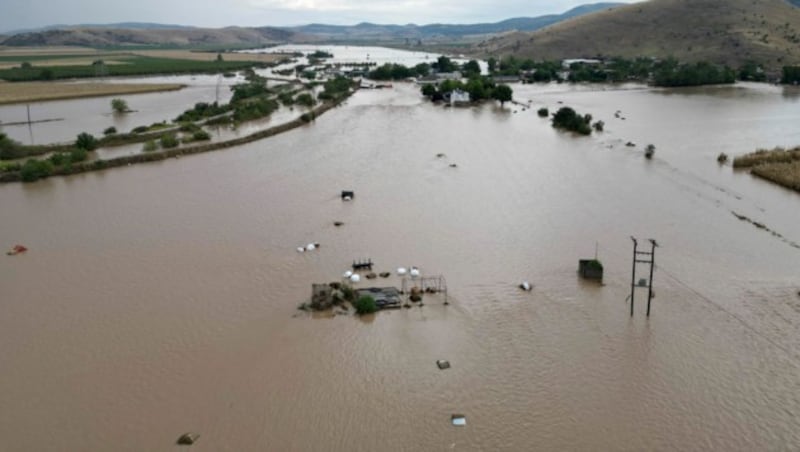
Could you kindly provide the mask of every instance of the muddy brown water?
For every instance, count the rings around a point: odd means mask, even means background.
[[[237,148],[175,160],[0,187],[0,244],[29,246],[28,254],[0,259],[0,450],[174,450],[177,437],[190,430],[202,435],[191,450],[223,451],[672,450],[792,450],[800,445],[800,248],[800,195],[717,165],[716,154],[798,143],[799,98],[790,91],[760,85],[669,91],[636,87],[515,86],[515,98],[534,107],[445,109],[422,102],[415,86],[396,84],[394,90],[362,91],[309,126]],[[310,296],[311,283],[338,279],[354,258],[372,257],[378,272],[412,265],[447,278],[450,306],[443,306],[441,296],[427,296],[423,308],[380,313],[366,318],[298,315],[296,306]],[[652,317],[644,318],[644,291],[638,291],[635,317],[629,317],[631,235],[659,240]],[[585,139],[558,132],[535,114],[539,106],[558,107],[560,101],[606,122],[606,132]],[[578,258],[594,256],[596,245],[606,269],[605,286],[582,282],[575,276]],[[783,234],[783,240],[734,217],[732,210]],[[300,255],[294,248],[309,242],[321,242],[321,249]],[[342,189],[355,190],[355,201],[345,204],[337,196]],[[641,155],[647,142],[658,147],[652,162]],[[466,414],[466,427],[451,426],[452,413]],[[524,279],[535,285],[530,293],[515,288]],[[439,371],[435,360],[448,359],[453,368]]]

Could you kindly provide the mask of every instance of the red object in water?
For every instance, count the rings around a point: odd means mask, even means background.
[[[24,246],[20,245],[16,245],[11,249],[12,250],[6,253],[9,255],[14,255],[26,252],[28,249]]]

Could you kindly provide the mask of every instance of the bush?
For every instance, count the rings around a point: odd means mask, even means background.
[[[552,121],[553,127],[570,131],[584,135],[591,135],[591,130],[590,123],[591,117],[590,115],[582,116],[569,107],[562,107],[555,114]]]
[[[601,132],[604,130],[604,121],[600,120],[599,120],[593,124],[593,127],[596,131]]]
[[[354,303],[354,307],[357,313],[361,315],[373,313],[377,311],[378,307],[373,297],[368,295],[364,295],[359,298]]]
[[[297,96],[295,100],[296,103],[303,106],[310,107],[314,105],[315,101],[313,97],[308,93],[302,93]]]
[[[178,146],[179,142],[177,138],[174,134],[169,133],[161,136],[160,139],[160,143],[161,147],[166,149],[170,148],[174,148]]]
[[[116,113],[125,113],[129,111],[129,108],[125,100],[119,98],[115,98],[111,100],[111,104],[112,110]]]
[[[0,132],[0,159],[13,159],[22,157],[26,154],[21,144],[10,138],[4,133]]]
[[[193,140],[198,141],[203,141],[210,140],[211,138],[210,134],[207,132],[203,130],[199,130],[194,132],[192,136]]]
[[[86,160],[88,157],[88,150],[81,148],[76,148],[69,152],[69,162],[80,162]]]
[[[138,134],[143,133],[148,131],[148,127],[146,126],[139,126],[132,129],[131,133]]]
[[[116,134],[117,133],[117,129],[113,126],[106,128],[103,132],[103,134],[107,136],[108,135]]]
[[[152,152],[158,150],[159,146],[157,142],[154,140],[150,140],[144,143],[143,150],[145,152]]]
[[[342,295],[344,299],[351,302],[355,300],[355,290],[350,286],[346,285],[342,285],[341,288]]]
[[[547,117],[549,116],[549,112],[548,108],[544,107],[542,107],[537,112],[539,117]]]
[[[77,138],[75,143],[75,147],[91,151],[95,150],[98,146],[98,142],[94,136],[83,131]]]
[[[21,169],[21,177],[24,182],[30,182],[35,181],[41,178],[45,178],[52,174],[53,169],[53,165],[50,161],[44,160],[28,159]]]

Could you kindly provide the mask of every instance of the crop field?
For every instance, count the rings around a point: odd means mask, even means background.
[[[122,84],[100,83],[74,83],[52,82],[22,82],[18,83],[0,83],[0,104],[6,104],[24,102],[101,96],[129,94],[181,89],[184,85],[176,84]]]

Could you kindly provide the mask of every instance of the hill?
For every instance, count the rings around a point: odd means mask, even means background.
[[[514,31],[533,31],[575,17],[621,5],[621,3],[597,3],[579,6],[564,13],[534,17],[525,17],[513,18],[494,23],[463,24],[393,25],[387,25],[368,23],[362,23],[351,26],[340,26],[321,24],[313,24],[287,28],[287,30],[308,35],[313,35],[318,38],[328,40],[352,41],[363,40],[375,40],[394,41],[406,39],[440,39],[444,38],[455,39],[477,35],[484,35]]]
[[[747,61],[755,61],[774,74],[785,64],[800,64],[800,9],[783,0],[650,0],[650,1],[622,6],[565,21],[531,33],[514,33],[494,38],[476,45],[477,52],[483,55],[503,56],[512,55],[525,58],[548,59],[619,56],[624,57],[651,57],[662,58],[673,56],[682,61],[707,61],[737,67]]]
[[[168,46],[253,45],[262,45],[288,41],[295,34],[286,30],[268,27],[254,28],[231,27],[219,29],[199,28],[181,28],[177,29],[153,27],[145,28],[104,28],[57,29],[17,34],[11,36],[2,41],[3,46],[67,46],[108,47],[138,45]]]

